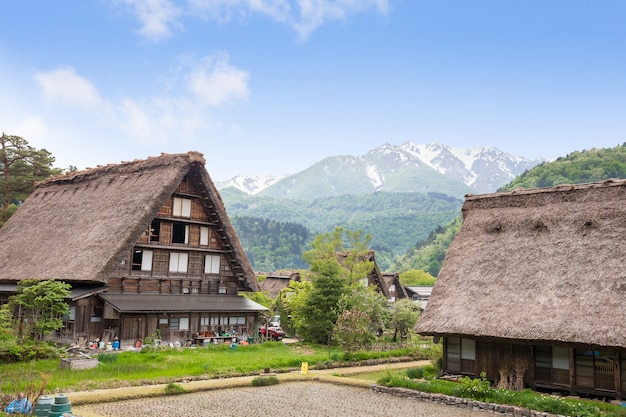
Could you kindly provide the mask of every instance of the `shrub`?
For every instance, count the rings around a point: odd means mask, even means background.
[[[252,380],[251,384],[256,387],[263,386],[275,385],[279,383],[279,380],[274,376],[271,376],[267,377],[257,377]]]
[[[460,396],[482,401],[486,399],[493,391],[490,381],[486,379],[486,372],[482,371],[479,378],[463,377],[459,378],[460,385],[459,389],[460,393]]]
[[[175,395],[182,394],[186,392],[185,388],[178,384],[171,382],[169,383],[168,383],[164,389],[165,394],[168,395]]]

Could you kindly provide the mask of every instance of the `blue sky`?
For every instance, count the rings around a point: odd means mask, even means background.
[[[240,174],[259,175],[296,173],[329,155],[360,155],[385,143],[397,145],[408,140],[420,144],[439,142],[456,148],[492,146],[517,156],[553,158],[591,147],[612,147],[626,142],[626,1],[529,0],[109,0],[19,0],[0,3],[0,131],[24,137],[33,146],[49,150],[56,158],[55,166],[82,168],[161,154],[196,150],[204,153],[211,178],[219,182]]]

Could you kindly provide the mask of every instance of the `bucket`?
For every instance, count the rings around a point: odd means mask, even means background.
[[[104,341],[100,341],[99,344],[99,349],[104,349],[105,347],[105,343]]]

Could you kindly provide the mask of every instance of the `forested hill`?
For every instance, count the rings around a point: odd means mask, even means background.
[[[346,195],[322,198],[311,201],[288,200],[246,195],[237,190],[225,189],[220,192],[234,227],[253,266],[257,270],[270,271],[302,267],[301,259],[302,251],[306,250],[315,235],[331,231],[337,226],[355,231],[359,229],[373,236],[371,248],[375,250],[378,264],[384,271],[395,257],[403,254],[416,243],[425,240],[432,231],[454,219],[460,212],[462,200],[439,193],[391,193],[381,192],[363,195]]]
[[[600,181],[611,178],[626,179],[626,143],[612,148],[594,148],[587,150],[573,152],[552,162],[541,164],[524,173],[498,191],[513,190],[517,188],[539,188],[556,186],[562,184],[576,184]]]

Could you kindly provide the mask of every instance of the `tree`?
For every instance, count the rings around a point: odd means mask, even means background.
[[[9,305],[19,322],[19,338],[28,338],[31,334],[34,341],[42,340],[44,336],[63,327],[63,315],[68,314],[71,306],[64,302],[65,297],[69,297],[71,288],[69,284],[54,280],[46,280],[29,279],[19,281],[15,295],[9,297]]]
[[[373,263],[365,260],[368,252],[367,245],[371,240],[371,236],[365,235],[360,231],[354,232],[337,226],[333,231],[318,235],[314,239],[312,243],[312,249],[303,253],[303,258],[310,266],[312,287],[299,313],[301,326],[299,330],[304,337],[318,343],[330,343],[337,318],[342,311],[339,302],[343,295],[354,285],[361,285],[360,281],[372,270]],[[338,254],[343,254],[342,263],[338,260]]]
[[[351,353],[359,349],[368,346],[375,339],[370,328],[371,318],[367,313],[361,310],[358,305],[349,310],[344,310],[338,317],[334,331],[334,336],[338,343],[346,352]]]
[[[388,317],[389,313],[389,303],[385,296],[372,287],[358,286],[354,286],[342,295],[339,302],[339,311],[351,310],[357,308],[368,314],[370,320],[369,327],[371,334],[381,332]]]
[[[400,274],[400,280],[403,285],[408,286],[433,286],[436,280],[437,279],[427,272],[423,270],[417,270],[414,269],[407,271]]]
[[[393,341],[396,342],[398,334],[402,337],[406,337],[411,329],[415,327],[420,316],[420,311],[419,306],[410,299],[405,298],[393,303],[388,326],[394,329]]]
[[[0,196],[2,200],[2,214],[8,211],[11,204],[19,205],[32,191],[36,182],[61,173],[61,169],[51,167],[55,159],[46,149],[39,150],[29,145],[27,141],[19,136],[7,135],[3,133],[0,139]]]

